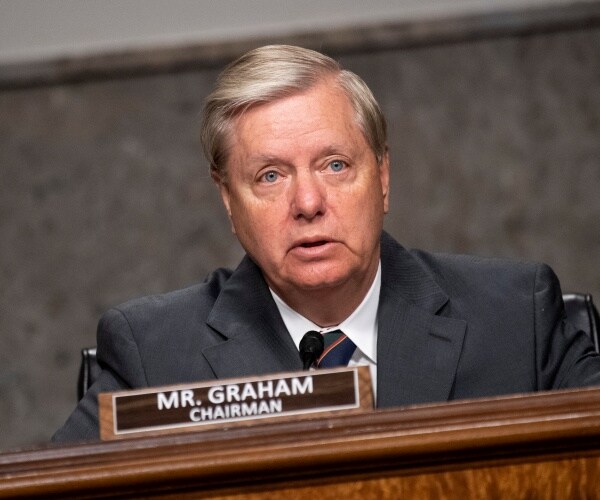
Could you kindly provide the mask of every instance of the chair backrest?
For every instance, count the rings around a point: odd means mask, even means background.
[[[96,351],[96,347],[91,347],[81,349],[81,362],[78,379],[77,388],[77,394],[78,400],[82,399],[85,394],[98,377],[101,371],[101,369],[97,362]]]
[[[600,323],[598,311],[594,305],[591,294],[573,293],[563,294],[566,316],[566,321],[589,334],[594,344],[596,351],[600,352],[598,328]]]
[[[598,328],[600,324],[599,316],[590,294],[574,293],[563,294],[566,314],[566,321],[589,334],[594,344],[596,351],[600,352]],[[99,376],[101,370],[98,364],[96,356],[96,347],[82,349],[81,354],[82,357],[77,388],[78,399],[81,399],[89,388]]]

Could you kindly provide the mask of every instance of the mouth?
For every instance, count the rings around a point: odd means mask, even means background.
[[[330,252],[333,248],[334,241],[332,240],[317,236],[317,237],[298,240],[292,245],[291,250],[292,253],[299,257],[312,259],[317,258],[322,258]]]
[[[326,240],[317,240],[319,241],[305,242],[301,243],[297,246],[304,248],[311,248],[321,246],[326,244],[330,242]]]

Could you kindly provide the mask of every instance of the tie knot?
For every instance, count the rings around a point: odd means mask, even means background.
[[[330,346],[336,342],[341,338],[345,336],[341,330],[333,330],[335,331],[331,331],[322,333],[322,334],[324,341],[324,346],[325,350],[327,350],[329,346]]]
[[[317,362],[317,367],[324,368],[328,368],[342,366],[346,366],[351,358],[357,346],[340,330],[336,330],[334,331],[323,333],[324,345],[324,350],[321,356]]]

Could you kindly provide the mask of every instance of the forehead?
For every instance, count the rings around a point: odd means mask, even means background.
[[[361,148],[366,146],[366,141],[356,119],[356,113],[349,98],[339,86],[330,81],[324,81],[306,90],[271,102],[253,106],[235,118],[231,124],[228,145],[231,154],[256,152],[269,154],[300,147],[305,150],[309,150],[313,147],[352,146]]]

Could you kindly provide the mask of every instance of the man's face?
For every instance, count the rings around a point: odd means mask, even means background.
[[[355,113],[348,98],[333,82],[326,80],[307,91],[269,103],[252,107],[234,121],[228,143],[227,182],[219,182],[221,194],[231,219],[233,230],[246,251],[262,270],[270,287],[285,300],[288,295],[340,287],[355,287],[365,293],[376,272],[379,259],[379,241],[384,215],[388,209],[389,164],[387,154],[380,165],[355,120]]]

